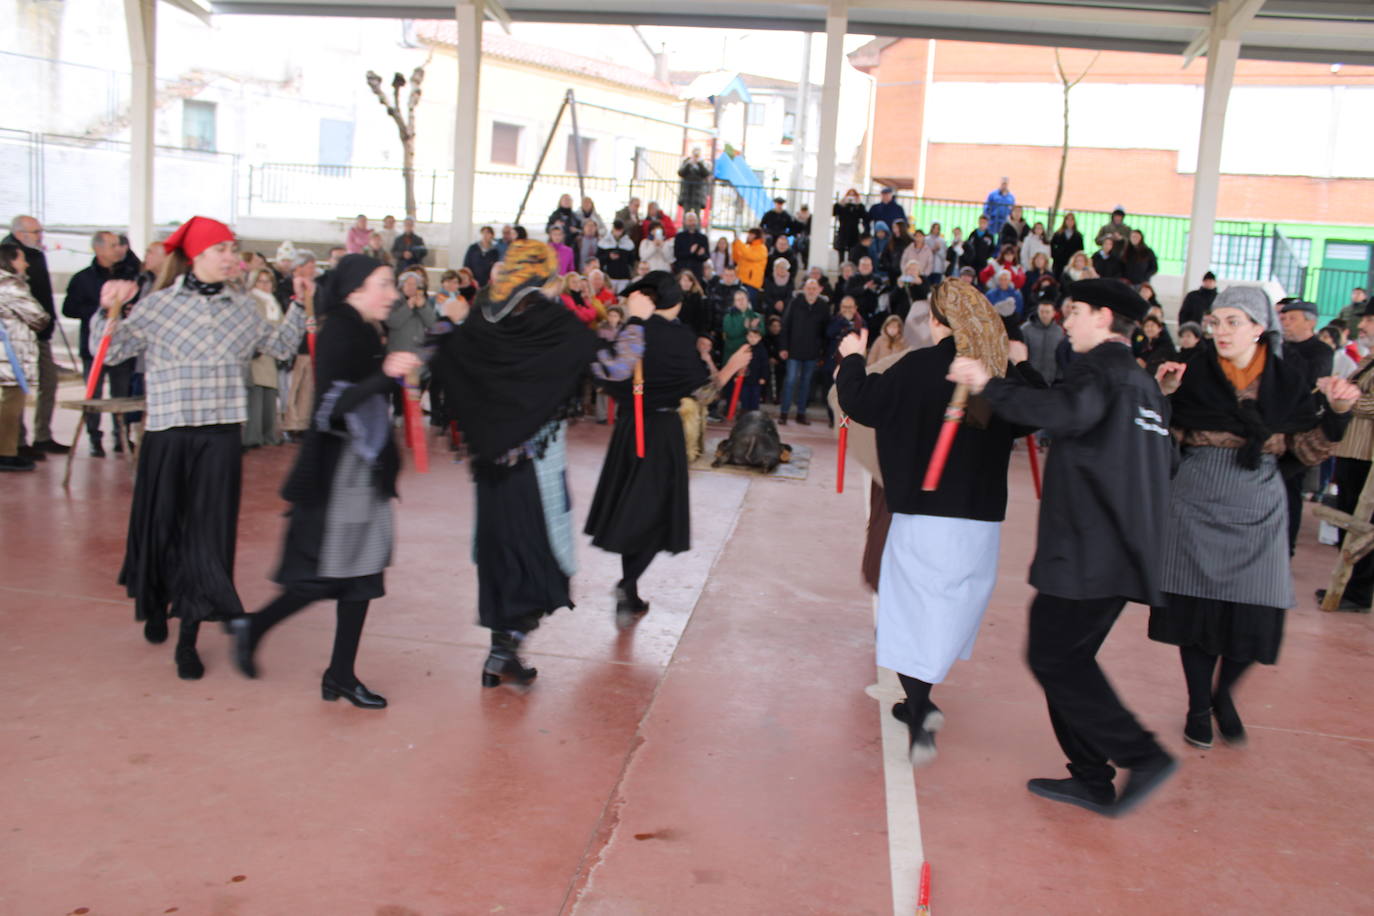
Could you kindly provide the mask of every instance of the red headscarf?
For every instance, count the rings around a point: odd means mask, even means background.
[[[169,253],[180,249],[188,259],[193,259],[208,248],[225,241],[233,241],[235,236],[228,226],[216,220],[200,216],[195,216],[184,223],[163,242],[164,249]]]

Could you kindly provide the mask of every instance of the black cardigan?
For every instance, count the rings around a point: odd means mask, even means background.
[[[910,352],[881,374],[867,374],[864,356],[852,355],[842,361],[836,383],[840,408],[857,422],[874,428],[886,500],[892,512],[999,522],[1005,517],[1009,455],[1015,439],[1030,432],[992,415],[985,429],[965,422],[957,432],[938,488],[932,492],[921,491],[921,482],[944,420],[944,411],[956,386],[945,379],[956,353],[953,338],[947,338],[935,346]],[[1008,371],[1032,386],[1044,383],[1026,362]]]
[[[339,456],[347,444],[344,438],[316,430],[313,423],[314,412],[336,380],[353,384],[337,401],[331,416],[331,425],[336,429],[344,429],[343,417],[365,399],[374,394],[390,395],[397,383],[380,370],[386,352],[376,327],[367,322],[353,306],[343,305],[329,311],[317,336],[315,371],[316,396],[312,409],[311,425],[305,435],[296,461],[282,488],[281,495],[288,502],[318,506],[328,500]],[[388,441],[378,459],[373,482],[383,495],[395,498],[400,456],[393,440]]]

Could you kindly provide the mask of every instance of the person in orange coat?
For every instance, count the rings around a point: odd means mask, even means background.
[[[769,253],[763,241],[761,229],[751,228],[748,232],[746,242],[736,239],[733,243],[732,252],[739,278],[742,283],[756,290],[762,289]]]

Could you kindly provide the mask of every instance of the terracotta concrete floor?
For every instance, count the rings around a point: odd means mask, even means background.
[[[616,559],[582,545],[574,611],[555,614],[528,644],[541,677],[527,695],[478,686],[486,633],[474,625],[475,574],[468,558],[472,500],[466,469],[439,459],[430,475],[403,478],[397,562],[366,629],[358,672],[393,704],[381,714],[320,701],[317,687],[332,633],[332,610],[321,604],[275,631],[260,656],[264,677],[249,682],[230,669],[225,638],[215,629],[201,637],[208,675],[196,684],[175,679],[169,646],[147,646],[115,581],[132,485],[126,460],[79,457],[70,496],[60,490],[60,462],[0,480],[0,624],[6,636],[0,687],[11,699],[0,719],[4,843],[0,850],[0,914],[367,914],[886,914],[892,910],[886,811],[914,800],[885,797],[878,706],[863,691],[873,680],[870,599],[857,583],[863,512],[861,472],[852,468],[846,495],[833,494],[834,447],[823,425],[786,436],[817,450],[806,483],[693,473],[694,550],[651,566],[644,589],[654,608],[633,633],[619,635],[610,620]],[[1185,761],[1179,777],[1140,813],[1116,823],[1027,796],[1023,781],[1062,767],[1037,690],[1020,659],[1035,511],[1023,455],[1016,458],[999,585],[975,654],[936,693],[949,718],[939,761],[916,776],[936,913],[1374,913],[1374,703],[1367,688],[1373,634],[1369,617],[1320,615],[1307,599],[1333,558],[1307,531],[1296,565],[1300,596],[1279,667],[1255,671],[1239,694],[1252,738],[1246,750],[1185,751],[1179,738],[1184,691],[1175,653],[1144,638],[1144,612],[1130,609],[1103,651],[1106,667],[1127,700]],[[267,601],[281,524],[277,487],[292,458],[288,447],[247,456],[237,584],[249,608]],[[584,512],[600,465],[607,430],[582,424],[570,433],[572,490]]]

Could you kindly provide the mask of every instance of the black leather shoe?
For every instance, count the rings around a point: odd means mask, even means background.
[[[1112,816],[1124,816],[1136,808],[1165,783],[1174,773],[1178,766],[1177,760],[1162,751],[1158,757],[1145,764],[1130,769],[1128,779],[1111,811]]]
[[[617,583],[614,590],[614,595],[616,600],[615,619],[617,629],[623,630],[633,626],[650,610],[650,604],[637,596],[630,596],[624,588],[622,583]]]
[[[94,458],[102,458],[106,457],[106,453],[102,444],[99,440],[92,440],[90,446],[90,456]]]
[[[168,625],[165,617],[150,617],[145,621],[143,631],[145,640],[152,644],[160,644],[165,642],[168,637]]]
[[[1185,742],[1200,749],[1208,749],[1213,748],[1212,709],[1199,713],[1188,713],[1183,734]]]
[[[1114,787],[1109,783],[1103,786],[1093,786],[1074,777],[1060,779],[1038,778],[1027,781],[1027,788],[1033,794],[1047,799],[1077,806],[1105,816],[1111,816],[1115,797]]]
[[[385,709],[388,704],[385,698],[368,690],[360,681],[355,681],[352,686],[345,685],[334,678],[327,670],[323,676],[321,688],[323,700],[335,701],[342,697],[357,707],[368,709]]]
[[[51,454],[65,454],[70,451],[70,447],[62,445],[50,439],[35,441],[32,447],[39,451]]]
[[[0,472],[27,472],[36,470],[36,464],[34,461],[21,456],[5,456],[0,458]]]
[[[178,677],[185,680],[200,680],[204,674],[204,666],[194,646],[177,646],[174,657],[177,669]]]
[[[923,728],[933,734],[939,732],[945,723],[945,718],[941,710],[934,703],[930,703],[929,708],[924,718]],[[908,703],[904,700],[895,702],[891,711],[893,717],[904,724],[910,724],[910,717]]]
[[[537,676],[537,669],[525,666],[517,651],[523,637],[500,631],[492,631],[492,647],[484,664],[481,680],[482,686],[488,688],[497,687],[505,680],[509,686],[528,687]]]
[[[256,678],[258,674],[254,661],[255,645],[251,617],[244,615],[226,621],[226,626],[233,640],[231,650],[234,663],[243,675],[249,678]]]
[[[1242,721],[1239,716],[1229,692],[1215,694],[1212,699],[1213,703],[1212,711],[1215,716],[1219,732],[1226,743],[1233,746],[1243,746],[1247,740],[1246,732]]]
[[[19,457],[34,462],[46,461],[47,453],[31,446],[20,446],[17,451]]]

